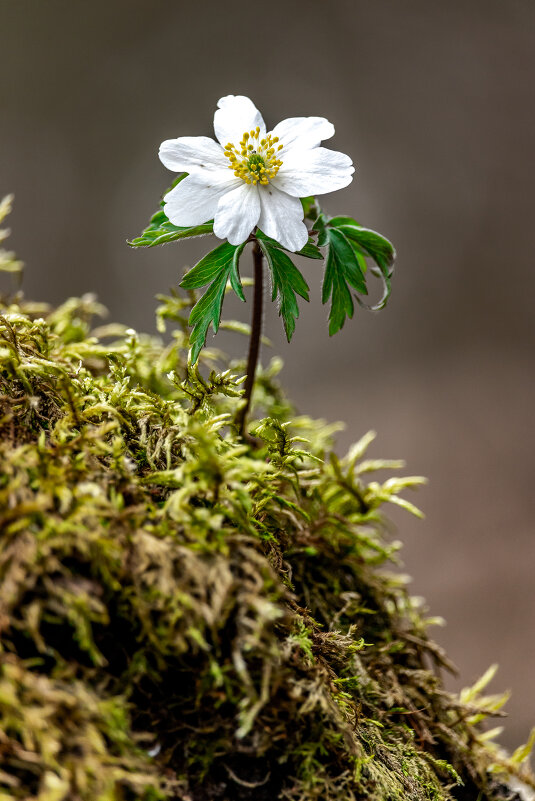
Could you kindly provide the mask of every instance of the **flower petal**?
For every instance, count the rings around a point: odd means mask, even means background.
[[[219,173],[214,171],[201,174],[194,173],[189,175],[167,193],[164,199],[164,211],[169,220],[175,225],[185,227],[202,224],[214,218],[217,209],[218,203],[223,195],[231,191],[239,180],[222,169]]]
[[[214,232],[217,237],[228,240],[230,244],[237,245],[244,242],[257,224],[260,213],[260,201],[257,186],[240,181],[240,185],[220,198],[214,220]]]
[[[190,173],[196,171],[228,168],[229,164],[220,145],[209,137],[200,136],[196,137],[182,137],[166,140],[160,145],[159,157],[166,168],[176,172],[184,171]]]
[[[320,142],[332,137],[335,131],[334,126],[327,119],[320,117],[296,117],[283,120],[272,130],[272,135],[278,136],[280,141],[284,146],[283,153],[287,153],[295,146],[303,149],[307,149],[318,146]]]
[[[273,238],[288,250],[294,252],[302,249],[308,240],[308,230],[303,221],[304,214],[301,202],[298,197],[292,197],[276,188],[272,183],[266,186],[262,186],[259,191],[261,206],[261,211],[258,226],[265,234]]]
[[[252,130],[258,126],[263,135],[266,131],[264,120],[252,101],[247,96],[239,96],[229,95],[218,100],[218,108],[214,116],[214,130],[217,138],[223,147],[229,142],[235,144],[239,142],[244,132]]]
[[[351,182],[354,169],[351,159],[347,155],[321,147],[302,151],[294,149],[283,160],[283,164],[272,182],[280,189],[295,197],[302,197],[314,194],[321,194],[330,192],[343,188]]]

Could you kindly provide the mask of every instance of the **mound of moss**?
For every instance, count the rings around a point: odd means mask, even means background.
[[[400,463],[365,459],[368,434],[341,460],[330,449],[334,427],[295,415],[276,382],[276,363],[259,374],[254,397],[254,443],[240,441],[233,426],[242,388],[231,366],[203,378],[219,357],[205,350],[200,371],[187,366],[187,319],[193,296],[164,298],[158,312],[160,328],[173,327],[169,345],[117,325],[90,328],[101,307],[89,296],[52,309],[17,298],[3,302],[0,327],[0,799],[108,801],[174,799],[185,801],[307,801],[465,799],[512,798],[497,772],[518,773],[526,750],[507,761],[490,742],[479,721],[499,708],[500,699],[480,697],[484,682],[457,698],[444,690],[440,671],[451,666],[427,633],[428,620],[391,567],[399,545],[391,541],[383,517],[383,505],[392,502],[418,512],[399,494],[422,483],[418,478],[376,480],[375,471],[399,469]]]

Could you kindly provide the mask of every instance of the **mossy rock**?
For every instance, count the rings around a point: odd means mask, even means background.
[[[181,799],[185,801],[305,801],[471,799],[480,801],[513,797],[500,782],[522,768],[504,758],[486,736],[480,722],[501,704],[479,695],[480,685],[460,698],[445,691],[440,672],[450,667],[444,653],[428,636],[425,615],[391,567],[398,551],[383,518],[383,505],[392,502],[417,512],[400,494],[422,482],[418,478],[377,480],[374,471],[398,469],[400,463],[365,460],[368,435],[340,461],[330,449],[334,426],[295,415],[276,382],[277,364],[259,373],[254,397],[254,443],[241,441],[233,425],[242,390],[232,368],[201,377],[221,357],[205,350],[199,371],[187,367],[187,318],[192,296],[163,298],[158,317],[160,328],[174,322],[169,344],[115,325],[91,329],[92,321],[102,310],[91,297],[72,299],[55,310],[17,298],[4,302],[0,322],[0,799],[68,800]]]

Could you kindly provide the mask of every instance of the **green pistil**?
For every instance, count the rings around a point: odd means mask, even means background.
[[[254,153],[249,156],[248,163],[248,168],[251,172],[259,174],[260,172],[260,168],[263,167],[265,168],[265,162],[263,157],[256,153]]]

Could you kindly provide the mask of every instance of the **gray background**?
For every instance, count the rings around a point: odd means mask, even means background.
[[[181,135],[211,135],[212,115],[220,95],[249,94],[272,125],[290,115],[323,115],[338,128],[332,146],[350,154],[358,167],[353,185],[323,200],[330,213],[348,213],[391,237],[400,254],[391,302],[379,316],[361,312],[334,338],[328,338],[317,263],[303,265],[312,291],[290,348],[284,341],[274,305],[267,309],[267,331],[286,364],[282,379],[301,411],[348,424],[338,440],[339,451],[372,427],[380,433],[372,454],[407,459],[409,472],[427,475],[431,483],[415,498],[428,515],[425,523],[395,515],[414,594],[426,596],[433,614],[444,615],[449,625],[435,634],[462,671],[452,686],[467,685],[496,660],[502,668],[491,689],[513,689],[504,743],[513,746],[525,739],[535,719],[534,454],[533,300],[535,285],[532,254],[535,245],[533,132],[534,128],[535,4],[530,0],[400,0],[350,1],[186,3],[168,0],[95,0],[77,3],[58,0],[0,0],[0,193],[16,192],[11,244],[28,264],[24,290],[31,298],[58,302],[71,294],[96,291],[115,319],[153,331],[154,295],[176,284],[184,266],[202,256],[207,241],[133,253],[124,242],[143,228],[171,177],[155,156],[160,140]],[[222,343],[238,355],[246,344],[232,339]],[[250,308],[235,305],[226,312],[248,318]]]

